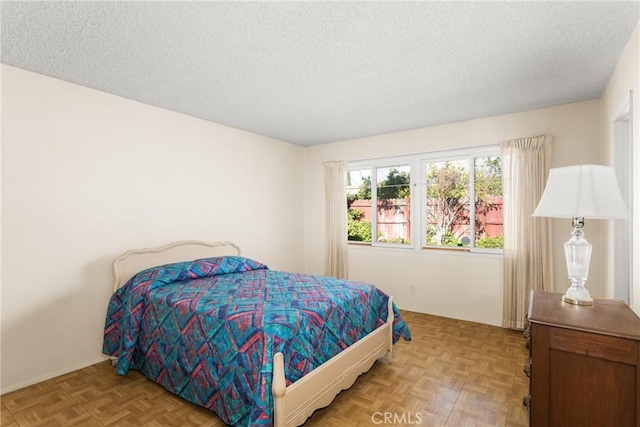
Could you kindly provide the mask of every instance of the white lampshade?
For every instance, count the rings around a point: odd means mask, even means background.
[[[621,194],[613,167],[598,165],[578,165],[551,169],[549,175],[545,190],[533,216],[571,218],[576,217],[610,219],[620,219],[628,217],[628,212]]]

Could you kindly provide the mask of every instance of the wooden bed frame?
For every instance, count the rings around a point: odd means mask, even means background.
[[[377,359],[384,358],[391,363],[393,339],[392,332],[393,319],[392,298],[390,297],[386,323],[308,374],[286,387],[283,358],[283,354],[279,352],[274,355],[274,369],[272,383],[272,393],[274,397],[274,427],[300,426],[318,409],[328,406],[341,391],[352,386],[359,376],[370,369]],[[186,261],[215,256],[232,255],[240,255],[240,248],[229,241],[212,243],[193,240],[176,242],[157,248],[130,250],[115,259],[112,267],[114,279],[113,293],[138,272],[148,268],[174,262]]]

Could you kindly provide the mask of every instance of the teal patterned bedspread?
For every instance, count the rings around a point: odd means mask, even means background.
[[[227,424],[250,426],[273,425],[273,400],[271,389],[274,353],[280,352],[284,354],[286,385],[291,384],[386,322],[388,310],[388,296],[371,284],[319,276],[273,271],[263,264],[247,258],[233,256],[211,258],[156,267],[140,272],[114,294],[109,303],[104,332],[103,353],[117,358],[117,373],[124,376],[131,368],[138,370],[170,391],[193,403],[212,410]],[[409,329],[394,304],[393,342],[401,338],[411,340]]]

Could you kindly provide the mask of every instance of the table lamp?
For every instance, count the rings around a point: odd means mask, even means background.
[[[578,165],[551,169],[544,192],[532,216],[543,217],[572,218],[573,229],[570,240],[564,245],[567,268],[571,285],[562,298],[564,302],[580,305],[592,305],[593,301],[585,286],[588,274],[592,245],[585,240],[582,229],[585,218],[602,219],[622,219],[628,217],[628,212],[621,194],[613,168],[608,166],[594,165]]]

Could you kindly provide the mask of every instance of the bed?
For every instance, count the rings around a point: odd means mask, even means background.
[[[228,425],[300,426],[317,409],[328,406],[339,392],[349,387],[380,358],[392,359],[392,345],[400,338],[411,340],[410,333],[391,297],[369,284],[326,277],[275,271],[260,262],[241,256],[240,248],[231,242],[181,241],[157,248],[127,251],[113,261],[114,284],[105,324],[103,352],[111,357],[118,374],[125,375],[131,369],[136,369],[168,390],[195,404],[212,410]]]

